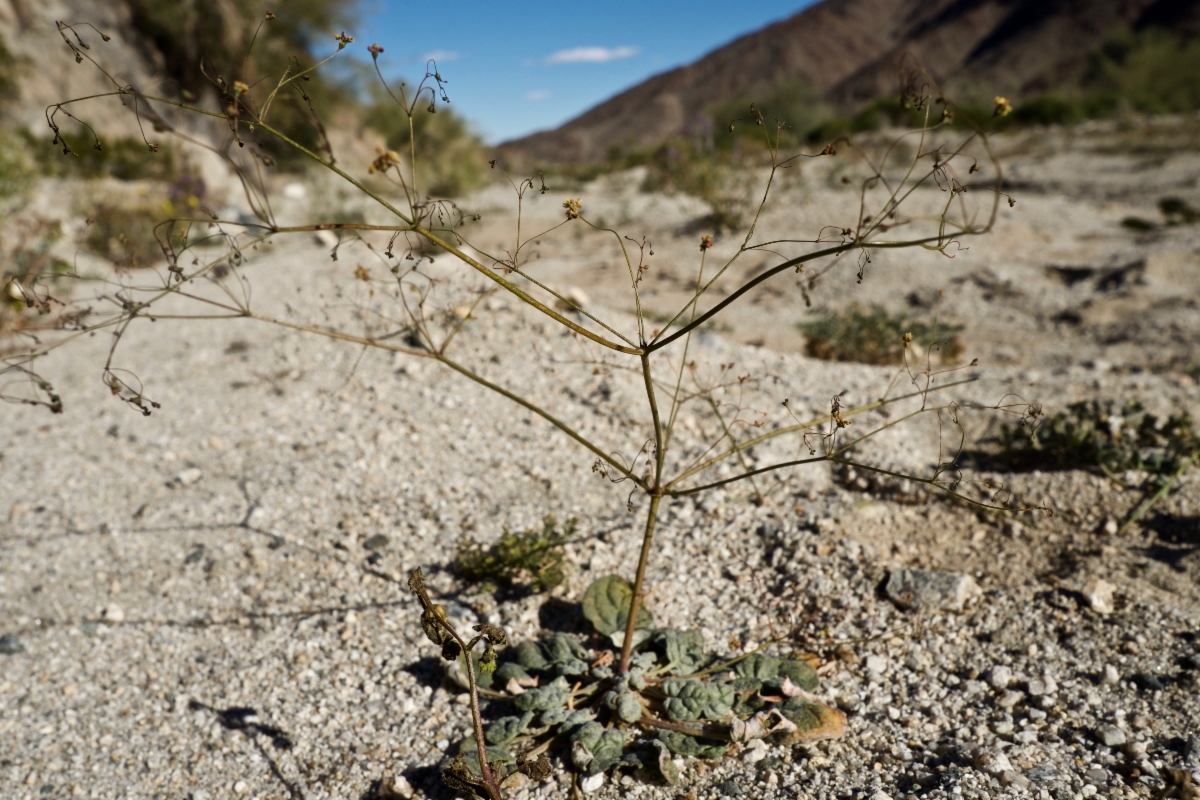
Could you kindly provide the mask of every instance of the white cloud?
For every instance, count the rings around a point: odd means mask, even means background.
[[[461,54],[456,51],[436,50],[424,55],[422,60],[427,62],[431,60],[442,62],[450,62],[460,60]]]
[[[596,47],[581,47],[559,51],[549,56],[546,60],[546,64],[579,63],[600,63],[632,57],[640,53],[641,49],[637,47],[627,46],[614,47],[616,48]]]
[[[548,90],[533,90],[525,93],[525,99],[531,101],[538,101],[548,99],[552,96],[552,92]]]

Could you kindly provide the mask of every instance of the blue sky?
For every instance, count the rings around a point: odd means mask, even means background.
[[[607,3],[529,0],[523,2],[466,0],[450,4],[381,1],[370,7],[354,31],[354,53],[368,59],[365,47],[374,42],[386,49],[379,59],[385,75],[399,79],[422,76],[426,58],[434,56],[445,79],[453,110],[470,120],[478,132],[491,144],[557,125],[650,76],[690,62],[740,36],[787,17],[812,4],[815,0],[761,0],[746,2],[711,0],[636,2],[613,0]]]

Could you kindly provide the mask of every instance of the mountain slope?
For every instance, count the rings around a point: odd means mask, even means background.
[[[653,147],[702,117],[711,105],[797,77],[806,78],[831,105],[844,111],[896,89],[900,63],[905,54],[916,56],[930,73],[953,89],[970,88],[1021,95],[1037,93],[1078,78],[1097,49],[1122,30],[1158,26],[1195,32],[1200,18],[1200,0],[827,0],[796,15],[738,39],[691,64],[653,77],[556,128],[502,144],[500,149],[519,160],[543,163],[577,163],[600,159],[612,150]]]

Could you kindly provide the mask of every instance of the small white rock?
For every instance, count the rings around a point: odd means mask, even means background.
[[[415,791],[408,779],[402,775],[385,776],[381,782],[377,796],[383,800],[392,800],[399,798],[410,800],[415,796]]]
[[[1012,765],[1006,754],[1001,751],[995,750],[984,750],[976,757],[976,766],[982,771],[995,777],[998,777],[1004,773],[1013,769]]]
[[[872,800],[892,800],[891,796],[882,790],[878,790],[872,795]]]
[[[121,624],[125,619],[125,613],[117,604],[109,604],[103,609],[102,618],[105,623],[112,624]]]
[[[1096,733],[1097,738],[1100,742],[1109,747],[1116,747],[1126,743],[1126,735],[1121,729],[1111,725],[1100,728]]]
[[[1092,578],[1084,587],[1082,593],[1087,604],[1095,611],[1100,614],[1111,614],[1114,610],[1114,593],[1115,587],[1102,579]]]
[[[993,688],[1000,689],[1006,688],[1013,681],[1013,674],[1010,667],[1003,665],[996,665],[990,670],[988,682]]]
[[[237,780],[233,785],[233,791],[238,794],[242,794],[246,792],[248,788],[248,786],[246,782],[242,780]]]
[[[766,743],[761,739],[754,739],[748,744],[746,749],[742,756],[742,760],[748,764],[753,764],[762,760],[768,755],[769,749]]]
[[[192,467],[184,470],[175,475],[172,482],[176,485],[182,487],[186,487],[196,483],[201,479],[203,473],[198,467]]]
[[[887,660],[881,656],[877,655],[870,655],[865,659],[865,664],[868,671],[874,672],[882,674],[886,671],[887,665]]]
[[[1118,683],[1120,679],[1120,675],[1117,669],[1112,664],[1107,664],[1104,668],[1102,680],[1105,685],[1114,685]]]
[[[604,773],[598,773],[593,775],[587,776],[581,779],[580,786],[583,792],[588,794],[593,793],[600,789],[604,782]]]

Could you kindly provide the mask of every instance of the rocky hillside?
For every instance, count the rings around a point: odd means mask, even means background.
[[[662,142],[719,102],[799,77],[808,80],[834,108],[850,112],[863,102],[896,90],[899,63],[906,54],[914,56],[936,77],[952,87],[967,89],[983,86],[1019,97],[1039,93],[1078,79],[1100,47],[1120,32],[1159,28],[1194,34],[1200,26],[1200,1],[1191,0],[827,0],[792,17],[735,40],[694,63],[650,78],[552,131],[541,132],[502,145],[511,156],[546,163],[580,163],[603,158],[612,148],[646,148]]]

